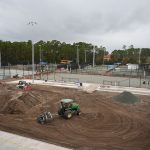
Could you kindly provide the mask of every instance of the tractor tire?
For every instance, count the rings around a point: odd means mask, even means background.
[[[45,120],[42,119],[41,121],[41,117],[38,117],[37,120],[37,122],[43,125],[44,123],[45,125]]]
[[[61,115],[61,109],[58,110],[58,115]]]
[[[64,114],[65,119],[68,119],[72,118],[72,113],[69,109],[69,111],[66,111]]]
[[[58,111],[58,115],[61,116],[63,115],[63,110],[60,108]]]
[[[43,121],[41,121],[40,124],[43,125],[46,123]]]

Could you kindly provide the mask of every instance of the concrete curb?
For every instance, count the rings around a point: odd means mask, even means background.
[[[28,138],[13,134],[2,131],[0,131],[0,150],[70,150],[70,149],[58,146],[51,144],[50,144],[36,140]]]

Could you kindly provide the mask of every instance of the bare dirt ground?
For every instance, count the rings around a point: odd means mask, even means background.
[[[114,101],[112,97],[118,94],[114,93],[102,92],[87,93],[80,90],[45,86],[34,86],[33,91],[29,92],[24,92],[20,90],[16,89],[14,85],[10,85],[0,84],[0,130],[2,130],[37,139],[58,145],[79,150],[149,150],[150,146],[150,96],[138,96],[141,100],[141,102],[133,105],[126,104]],[[82,113],[80,116],[74,116],[71,120],[66,120],[57,116],[51,123],[45,125],[41,125],[36,122],[36,117],[41,113],[46,110],[56,113],[57,111],[59,100],[62,98],[73,98],[77,100],[80,104]]]

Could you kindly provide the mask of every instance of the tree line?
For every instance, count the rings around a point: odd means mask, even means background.
[[[150,64],[150,48],[134,48],[132,44],[128,49],[124,46],[123,45],[123,49],[119,50],[114,50],[112,53],[111,57],[112,57],[111,61],[114,63],[115,62],[119,62],[123,64],[131,63],[132,64]]]
[[[55,63],[59,64],[62,59],[71,60],[76,63],[77,53],[77,46],[79,50],[79,56],[80,64],[87,63],[92,63],[93,55],[93,50],[95,47],[96,54],[95,58],[96,64],[100,64],[103,62],[104,50],[106,55],[107,53],[105,47],[99,46],[101,47],[95,46],[93,46],[93,45],[89,43],[81,42],[70,44],[63,42],[58,41],[56,40],[48,41],[46,42],[41,40],[35,43],[34,44],[35,63],[39,65],[40,60],[46,62],[51,63]],[[26,65],[27,64],[31,64],[32,62],[32,41],[30,40],[26,42],[16,42],[4,41],[0,41],[0,49],[1,53],[2,65],[7,65],[12,64],[10,65],[22,64]]]
[[[62,59],[73,60],[71,61],[76,62],[77,54],[77,46],[79,50],[79,58],[80,64],[89,63],[87,64],[92,64],[93,58],[93,51],[95,48],[95,62],[97,65],[105,63],[106,64],[111,64],[119,62],[124,64],[129,63],[150,63],[150,48],[141,48],[143,49],[136,48],[132,45],[127,48],[124,44],[122,49],[112,51],[111,55],[111,59],[108,61],[104,61],[104,55],[105,55],[109,54],[105,47],[101,46],[100,47],[92,45],[91,43],[80,42],[76,43],[70,44],[64,42],[56,41],[58,40],[46,41],[46,42],[41,40],[35,43],[34,42],[35,63],[39,64],[40,60],[46,62],[51,63],[55,63],[59,64]],[[0,41],[1,60],[2,64],[6,66],[10,64],[13,65],[20,64],[24,64],[24,65],[33,63],[32,62],[32,42],[30,39],[29,41],[17,42],[4,41]]]

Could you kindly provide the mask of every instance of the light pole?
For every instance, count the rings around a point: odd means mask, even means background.
[[[39,58],[40,70],[40,79],[42,79],[42,66],[41,68],[42,63],[40,62],[42,62],[41,51],[41,45],[38,46],[40,47],[39,54],[40,54]]]
[[[78,50],[79,45],[75,45],[77,46],[77,57],[76,62],[78,65],[78,69],[79,67],[79,48]]]
[[[105,47],[103,47],[104,52],[103,57],[103,64],[104,66],[104,62],[105,52]]]
[[[0,69],[1,67],[1,49],[0,51]]]
[[[41,51],[41,45],[39,45],[40,47],[40,64],[42,62]]]
[[[34,83],[34,71],[35,73],[34,69],[35,71],[34,60],[34,44],[33,40],[31,40],[32,44],[32,83]],[[36,22],[34,22],[32,21],[27,24],[31,26],[32,26],[32,27],[38,23]]]
[[[34,83],[34,69],[35,71],[34,64],[34,44],[32,40],[32,83]]]
[[[139,50],[139,67],[141,63],[141,47]]]
[[[86,58],[86,54],[87,50],[85,50],[85,64],[87,62]]]
[[[95,46],[93,46],[93,67],[95,67]]]

